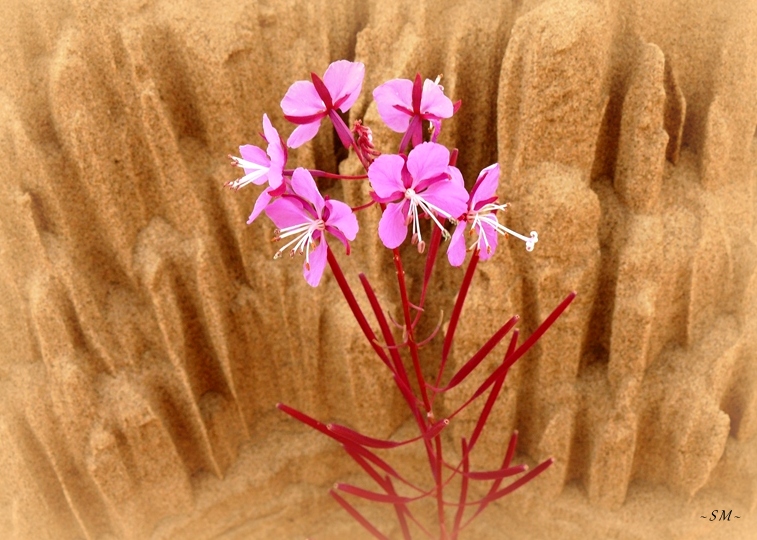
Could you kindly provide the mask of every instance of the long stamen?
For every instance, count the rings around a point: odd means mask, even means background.
[[[482,214],[481,211],[489,205],[485,205],[480,211],[476,213],[473,221],[472,228],[478,226],[479,237],[483,235],[488,250],[488,244],[482,227],[484,223],[495,229],[499,234],[506,235],[511,235],[525,242],[527,251],[532,251],[535,245],[538,241],[538,233],[532,230],[529,238],[508,228],[503,225],[497,220],[495,215],[491,213]],[[505,205],[490,205],[493,207],[507,206]]]
[[[315,243],[312,235],[317,231],[321,231],[325,230],[325,224],[322,219],[318,219],[276,230],[273,240],[276,241],[289,236],[298,235],[274,254],[274,259],[279,259],[287,249],[294,244],[294,247],[289,251],[292,258],[298,251],[300,254],[305,253],[305,265],[308,270],[310,269],[309,260],[309,253],[311,245]]]
[[[254,182],[260,178],[264,177],[271,168],[251,162],[241,158],[229,155],[228,157],[232,160],[232,165],[235,166],[253,171],[238,179],[226,183],[226,186],[233,189],[239,189],[244,186]]]
[[[449,239],[450,235],[437,218],[435,212],[440,214],[448,219],[452,219],[450,214],[425,200],[420,196],[411,188],[406,191],[405,198],[411,202],[408,217],[409,221],[411,212],[413,216],[413,235],[417,234],[417,239],[420,250],[426,246],[421,237],[418,210],[418,206],[432,219],[441,232],[445,240]]]

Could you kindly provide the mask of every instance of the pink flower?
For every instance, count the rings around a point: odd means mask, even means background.
[[[526,237],[509,229],[498,222],[496,215],[497,210],[505,211],[508,204],[496,204],[497,198],[496,194],[500,172],[498,164],[494,164],[481,171],[478,178],[471,191],[466,213],[461,217],[453,234],[447,253],[450,264],[454,266],[460,266],[465,258],[466,249],[463,233],[468,222],[471,226],[470,234],[477,233],[477,239],[468,249],[479,248],[481,260],[486,260],[492,256],[498,244],[498,234],[506,235],[510,234],[524,241],[528,251],[532,251],[539,235],[533,230],[530,237]],[[458,185],[464,185],[462,176],[456,168],[451,180]]]
[[[251,224],[273,197],[284,192],[283,170],[287,160],[287,151],[277,131],[272,125],[265,113],[263,119],[264,138],[268,144],[266,152],[254,145],[244,145],[239,147],[241,158],[229,155],[232,160],[232,165],[243,168],[245,176],[236,180],[228,182],[226,186],[237,190],[251,183],[261,185],[267,181],[269,185],[259,196],[249,217],[247,223]]]
[[[298,125],[289,138],[286,144],[291,148],[296,148],[314,138],[319,129],[321,120],[326,116],[330,118],[343,144],[348,148],[352,143],[352,134],[336,111],[346,112],[355,102],[361,90],[365,71],[364,63],[341,60],[329,65],[321,80],[315,73],[311,73],[312,82],[298,81],[291,85],[281,102],[282,109],[287,120]]]
[[[421,237],[419,215],[426,213],[441,230],[446,239],[449,235],[439,220],[439,216],[450,219],[465,213],[468,195],[463,185],[455,183],[450,179],[454,167],[449,166],[450,153],[443,145],[427,142],[419,145],[412,150],[407,158],[403,155],[381,155],[373,162],[367,173],[374,191],[373,197],[377,202],[388,203],[379,223],[379,236],[386,247],[392,249],[398,247],[407,237],[407,225],[412,223],[412,242],[418,244],[418,248],[421,253],[426,246]]]
[[[319,192],[311,173],[303,168],[298,168],[293,172],[290,191],[268,204],[265,210],[267,216],[273,221],[277,228],[273,240],[278,241],[284,238],[295,237],[274,254],[274,259],[280,258],[286,249],[293,245],[289,253],[292,257],[298,252],[305,255],[303,270],[304,276],[308,284],[314,287],[320,282],[327,261],[327,248],[325,232],[329,232],[344,244],[349,254],[349,242],[355,239],[358,229],[358,223],[356,217],[349,206],[342,202],[324,199]]]
[[[422,121],[426,120],[431,122],[434,128],[433,142],[435,142],[441,128],[441,120],[451,117],[459,105],[459,101],[455,105],[443,94],[443,88],[437,82],[426,79],[421,86],[421,76],[417,74],[414,82],[406,79],[393,79],[377,87],[373,92],[379,114],[388,127],[396,132],[405,133],[399,150],[404,151],[411,139],[414,146],[418,146],[422,141]]]

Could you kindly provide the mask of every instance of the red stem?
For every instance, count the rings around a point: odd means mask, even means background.
[[[464,513],[466,504],[468,483],[469,461],[468,456],[470,451],[465,439],[466,438],[462,438],[461,443],[462,447],[463,473],[461,481],[460,501],[454,521],[452,535],[452,539],[456,540],[460,530],[460,526]]]
[[[410,350],[415,373],[426,411],[431,410],[425,382],[422,373],[418,354],[417,345],[414,340],[413,331],[411,324],[410,304],[405,279],[405,274],[400,256],[399,249],[395,248],[392,252],[397,274],[406,332],[408,336],[408,343]]]
[[[440,382],[449,353],[460,316],[476,267],[479,259],[479,252],[476,248],[471,258],[458,294],[451,316],[443,347],[442,358],[435,386],[439,387]]]
[[[385,365],[394,373],[391,363],[385,352],[376,341],[376,337],[360,308],[350,287],[331,249],[327,245],[327,258],[329,265],[346,300],[354,316],[367,339]]]
[[[332,497],[357,521],[371,534],[376,538],[380,540],[390,540],[387,536],[383,535],[380,531],[363,516],[343,498],[332,489],[329,492]]]
[[[483,408],[470,439],[469,449],[472,450],[480,435],[485,425],[489,415],[498,397],[505,380],[507,374],[507,370],[503,370],[501,375],[497,379]],[[518,330],[515,330],[512,337],[503,361],[503,364],[513,352],[517,343],[518,335]]]
[[[427,289],[437,256],[441,239],[441,229],[434,227],[433,230],[426,261],[420,299],[417,307],[419,308],[414,321],[413,322],[413,329],[417,324],[421,316],[427,292]]]

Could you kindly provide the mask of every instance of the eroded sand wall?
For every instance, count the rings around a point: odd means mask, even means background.
[[[388,152],[398,137],[382,127],[369,91],[388,78],[444,74],[445,93],[464,102],[459,115],[445,124],[440,142],[460,148],[460,167],[470,184],[480,169],[497,160],[503,168],[502,198],[512,204],[507,223],[517,230],[539,230],[539,245],[530,255],[517,242],[504,243],[493,260],[482,267],[467,304],[453,359],[460,364],[510,314],[521,313],[523,331],[532,330],[570,289],[580,293],[570,310],[511,374],[478,460],[496,459],[511,429],[520,430],[522,454],[533,461],[556,455],[558,464],[532,489],[549,501],[576,485],[591,505],[620,513],[636,485],[659,485],[684,502],[704,489],[734,496],[746,513],[757,506],[757,473],[754,444],[757,427],[757,199],[757,2],[668,1],[380,2],[195,2],[10,0],[0,7],[0,97],[2,182],[0,186],[0,456],[0,528],[14,538],[176,537],[202,521],[206,534],[255,518],[255,500],[239,495],[229,479],[208,488],[204,478],[247,478],[238,466],[247,454],[277,464],[277,432],[293,428],[271,410],[277,401],[387,437],[404,419],[399,397],[355,326],[332,278],[313,291],[303,282],[299,264],[271,260],[270,224],[244,225],[254,195],[221,189],[235,175],[224,156],[243,143],[257,144],[263,111],[286,136],[289,131],[278,104],[289,84],[343,57],[366,62],[367,78],[350,118],[364,118]],[[394,308],[387,254],[374,244],[378,214],[363,213],[354,255],[344,262],[356,287],[356,271],[365,270]],[[344,465],[325,450],[327,468],[251,476],[274,493],[314,476],[329,485]],[[338,141],[324,129],[314,142],[291,154],[290,163],[336,170]],[[448,313],[461,272],[445,269],[429,303]],[[366,201],[366,186],[325,186],[355,204]],[[461,435],[473,419],[469,415],[451,427]],[[352,158],[340,163],[344,172],[356,168]],[[223,509],[246,506],[242,517]]]

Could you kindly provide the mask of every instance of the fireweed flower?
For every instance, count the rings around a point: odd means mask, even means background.
[[[361,90],[365,71],[364,63],[341,60],[329,65],[321,80],[315,73],[311,73],[312,82],[306,81],[297,81],[291,85],[281,102],[282,109],[287,120],[298,125],[288,139],[287,144],[290,148],[296,148],[314,138],[318,131],[322,118],[329,116],[344,146],[349,148],[353,140],[349,129],[338,114],[337,109],[343,112],[348,111],[357,99]]]
[[[440,217],[450,219],[465,213],[468,195],[463,185],[452,181],[450,176],[456,168],[449,166],[450,153],[443,145],[427,142],[416,146],[407,157],[403,155],[381,155],[373,163],[367,172],[374,192],[372,196],[377,202],[388,203],[379,223],[379,235],[386,248],[393,249],[398,247],[407,237],[407,226],[412,223],[412,242],[417,243],[420,253],[426,246],[421,237],[419,217],[426,213],[440,229],[445,237],[450,236],[439,221]]]
[[[412,141],[414,147],[422,143],[422,120],[430,121],[434,129],[432,141],[435,142],[441,128],[441,120],[452,117],[455,107],[449,98],[444,95],[442,87],[435,81],[427,79],[421,84],[421,77],[418,73],[414,81],[403,79],[393,79],[377,87],[373,92],[379,114],[386,125],[391,129],[396,132],[405,134],[400,145],[401,152],[407,147],[408,142]]]
[[[284,190],[283,170],[287,160],[287,151],[278,132],[272,125],[268,117],[264,113],[263,118],[263,136],[268,144],[266,152],[254,145],[244,145],[239,147],[241,158],[229,155],[233,165],[240,167],[244,170],[246,176],[226,183],[228,187],[237,190],[251,183],[258,185],[268,182],[269,186],[260,194],[246,223],[251,224],[270,201],[273,196],[280,195]]]
[[[276,253],[273,258],[278,260],[291,245],[290,256],[292,257],[297,253],[304,254],[303,274],[308,284],[314,287],[319,284],[327,261],[327,248],[325,232],[329,232],[344,244],[349,254],[349,242],[355,239],[358,229],[358,223],[356,217],[348,205],[339,201],[324,199],[321,195],[310,172],[302,168],[298,168],[293,172],[290,190],[266,206],[265,213],[276,225],[273,241],[294,237]]]
[[[537,231],[532,231],[529,238],[513,231],[499,223],[496,216],[498,210],[505,211],[508,204],[496,204],[497,198],[496,194],[500,170],[498,164],[494,164],[482,170],[471,191],[467,206],[467,211],[459,220],[448,248],[448,259],[451,265],[460,266],[465,258],[466,248],[463,233],[467,223],[471,226],[469,234],[477,233],[477,239],[468,249],[478,248],[480,252],[480,259],[485,260],[492,256],[497,246],[499,234],[505,235],[509,234],[523,240],[526,244],[526,249],[531,252],[538,239]],[[452,182],[458,185],[464,185],[462,176],[456,168],[452,174]]]

